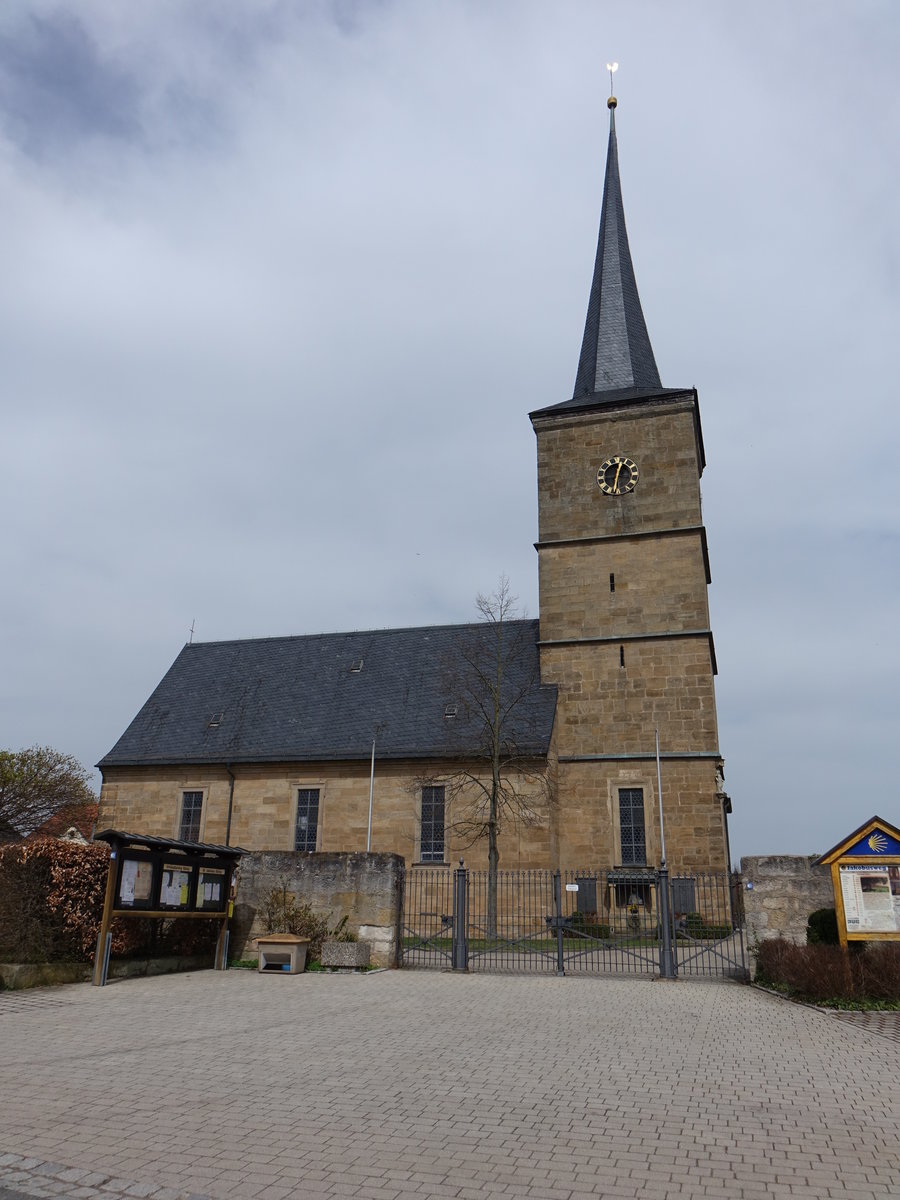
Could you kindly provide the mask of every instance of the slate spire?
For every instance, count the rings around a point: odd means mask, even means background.
[[[620,185],[615,124],[616,97],[609,96],[610,131],[598,245],[586,321],[573,398],[620,389],[651,390],[661,388],[661,382],[643,316],[628,243]]]

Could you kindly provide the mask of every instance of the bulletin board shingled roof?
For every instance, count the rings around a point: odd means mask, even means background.
[[[486,626],[479,624],[413,628],[187,644],[142,709],[99,766],[282,761],[330,761],[368,758],[377,724],[379,759],[465,757],[478,723],[468,722],[463,704],[455,717],[447,709],[460,699],[453,681],[461,645],[486,634]],[[520,638],[522,651],[510,666],[507,688],[523,692],[504,732],[515,740],[519,754],[547,755],[556,705],[556,688],[539,683],[537,620],[506,622],[507,636]]]

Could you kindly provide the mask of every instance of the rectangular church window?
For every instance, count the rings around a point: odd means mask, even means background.
[[[444,863],[445,817],[445,789],[443,785],[422,787],[420,841],[420,861],[424,863]]]
[[[295,842],[295,851],[315,852],[317,844],[317,828],[320,792],[318,788],[299,788],[297,795],[297,808]]]
[[[182,802],[179,829],[179,838],[184,841],[199,842],[200,838],[203,801],[203,791],[185,791],[182,796]]]
[[[620,841],[622,865],[633,866],[646,865],[646,845],[644,815],[643,788],[619,788]]]

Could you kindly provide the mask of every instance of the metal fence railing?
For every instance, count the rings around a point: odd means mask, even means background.
[[[457,869],[442,866],[413,868],[405,873],[402,964],[407,967],[426,967],[476,971],[528,971],[560,974],[602,972],[747,978],[742,929],[731,878],[727,875],[677,872],[671,876],[663,869],[473,871],[461,864]]]

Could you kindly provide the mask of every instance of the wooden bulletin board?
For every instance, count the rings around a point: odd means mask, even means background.
[[[216,968],[225,969],[228,923],[233,907],[233,884],[238,863],[244,851],[239,848],[166,839],[111,830],[95,834],[95,840],[108,842],[111,848],[105,902],[95,958],[93,982],[101,987],[105,982],[109,958],[109,930],[112,919],[121,917],[170,918],[218,920],[220,927],[216,953]]]
[[[849,941],[870,940],[900,940],[900,830],[876,815],[816,861],[821,865],[828,865],[831,869],[839,936],[842,945],[846,946]]]

